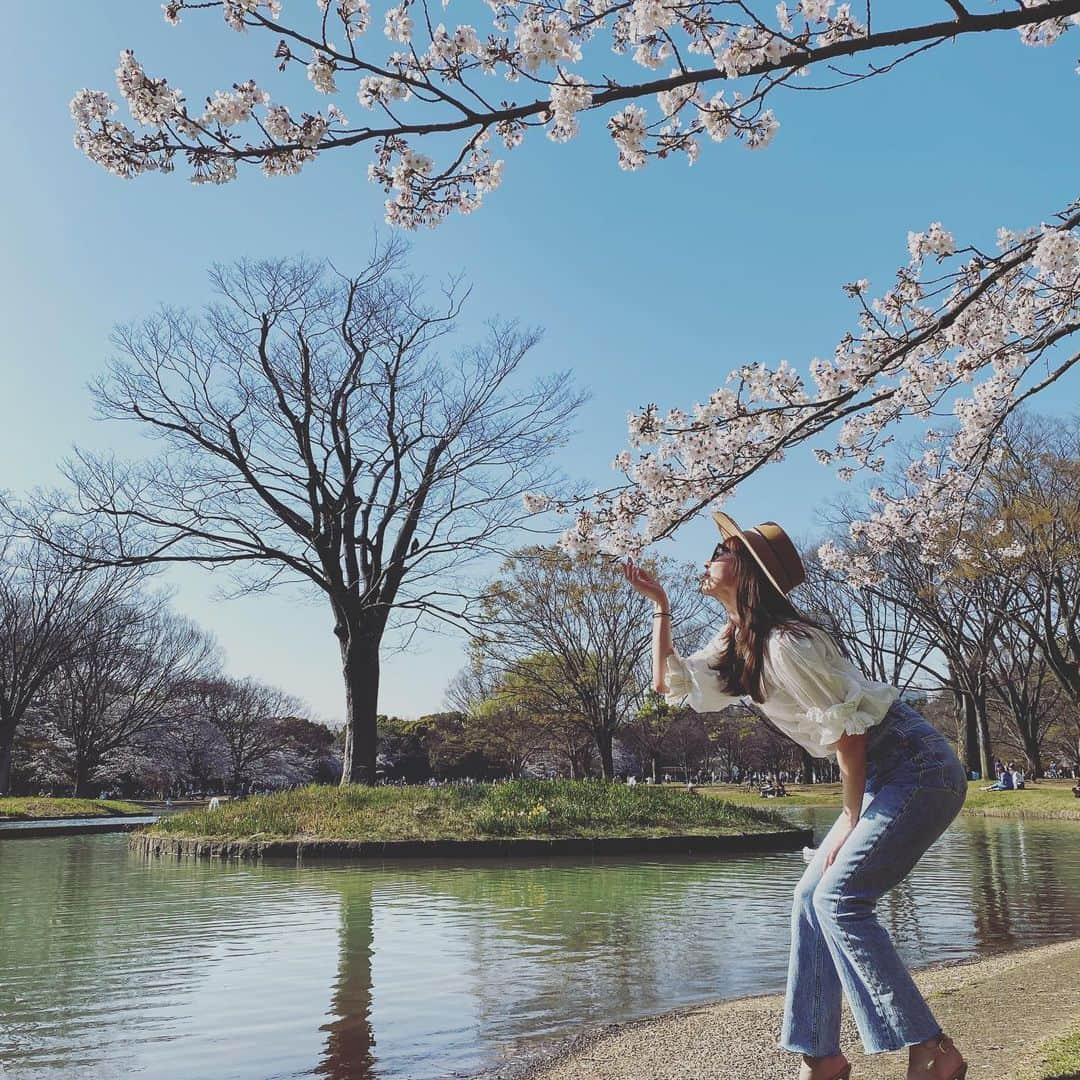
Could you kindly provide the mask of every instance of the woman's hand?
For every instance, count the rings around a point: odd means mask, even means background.
[[[663,609],[667,611],[667,596],[663,587],[657,579],[628,559],[622,566],[624,574],[635,591],[651,600]]]
[[[825,868],[829,869],[837,857],[843,845],[854,830],[855,824],[851,823],[849,819],[847,824],[838,836],[829,851],[825,861]]]

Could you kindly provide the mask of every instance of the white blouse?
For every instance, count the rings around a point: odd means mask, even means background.
[[[809,626],[806,637],[781,629],[773,630],[766,643],[762,671],[765,700],[761,708],[778,728],[815,757],[835,756],[835,745],[844,733],[862,734],[880,722],[901,692],[895,687],[867,679],[839,650],[828,634]],[[727,624],[702,649],[685,658],[674,652],[666,658],[667,702],[672,705],[688,704],[696,712],[716,711],[748,699],[743,695],[731,695],[723,691],[720,677],[708,666],[722,651],[728,628]]]

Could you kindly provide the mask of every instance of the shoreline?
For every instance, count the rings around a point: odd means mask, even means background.
[[[1080,810],[1044,810],[1021,808],[1013,809],[1009,808],[979,807],[970,809],[965,807],[961,809],[961,814],[971,817],[982,817],[1041,820],[1080,821]]]
[[[605,1024],[514,1051],[504,1061],[471,1075],[470,1080],[715,1080],[747,1076],[770,1078],[792,1074],[798,1056],[775,1049],[783,994],[767,993],[702,1002],[621,1022]],[[913,976],[946,1030],[955,1035],[978,1074],[1020,1080],[1038,1060],[1041,1044],[1076,1031],[1080,1010],[1080,937],[1026,948],[995,950],[985,955],[912,968]],[[864,1056],[845,1001],[842,1043],[862,1080],[883,1080],[897,1075],[906,1056],[901,1052]],[[996,1063],[1000,1071],[988,1073],[987,1066]]]
[[[804,827],[777,831],[735,834],[684,834],[647,836],[400,840],[372,841],[310,838],[252,839],[225,839],[136,833],[128,843],[131,850],[150,858],[225,858],[240,859],[289,858],[301,862],[304,858],[359,859],[458,857],[503,858],[525,855],[534,856],[660,853],[739,853],[795,851],[813,843],[813,831]]]

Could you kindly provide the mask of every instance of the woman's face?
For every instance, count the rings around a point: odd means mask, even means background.
[[[730,538],[719,543],[705,564],[705,571],[701,584],[701,590],[703,594],[717,597],[733,593],[737,580],[738,554],[737,545],[741,542],[734,538]]]

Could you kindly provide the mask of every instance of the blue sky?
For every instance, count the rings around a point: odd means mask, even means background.
[[[411,237],[413,269],[433,280],[461,271],[475,286],[466,328],[495,313],[547,328],[531,362],[535,373],[569,366],[592,395],[562,462],[574,476],[598,485],[610,482],[609,462],[625,444],[625,413],[645,403],[687,407],[720,385],[730,367],[752,360],[803,365],[815,354],[828,355],[853,316],[840,284],[863,276],[882,289],[906,257],[906,233],[939,219],[960,238],[991,246],[997,227],[1035,224],[1073,198],[1078,173],[1076,31],[1049,50],[1025,48],[1011,32],[945,46],[883,78],[829,94],[789,93],[774,99],[781,132],[765,152],[706,144],[698,165],[660,161],[635,174],[622,173],[599,113],[582,117],[583,136],[563,147],[535,135],[508,157],[504,183],[478,213]],[[18,43],[2,69],[5,241],[0,259],[5,335],[0,485],[17,490],[57,481],[56,464],[74,444],[136,455],[150,450],[132,429],[92,419],[87,382],[105,366],[112,326],[147,315],[160,303],[199,306],[208,296],[207,267],[243,256],[328,255],[345,268],[364,257],[382,223],[383,193],[366,181],[367,152],[329,154],[296,178],[271,181],[250,170],[226,188],[194,187],[181,174],[120,181],[88,162],[72,147],[68,100],[83,85],[114,91],[113,71],[121,48],[132,47],[151,75],[166,74],[194,101],[249,76],[290,104],[308,94],[302,73],[275,74],[272,38],[228,32],[215,12],[170,29],[151,0],[110,0],[109,5],[66,5],[61,26],[49,5],[20,4],[6,11],[10,40]],[[327,721],[342,717],[339,661],[322,600],[291,593],[216,602],[213,574],[185,570],[172,576],[178,608],[218,635],[233,673],[259,676],[303,697]],[[844,488],[805,452],[764,473],[725,506],[740,521],[778,520],[799,536],[813,533],[817,509]],[[463,662],[459,641],[431,635],[385,663],[383,710],[413,716],[441,707],[446,683]],[[696,560],[712,542],[711,522],[687,526],[667,550]],[[1039,404],[1048,413],[1076,409],[1075,378]],[[455,2],[455,20],[483,22],[482,5]],[[338,100],[350,118],[361,111],[349,91]],[[946,17],[944,3],[903,5]]]

